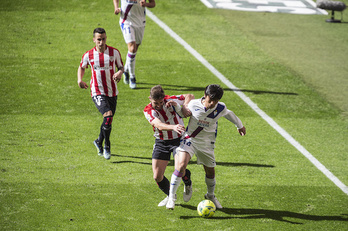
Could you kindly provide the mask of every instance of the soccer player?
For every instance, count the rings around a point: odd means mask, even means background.
[[[99,136],[93,143],[97,147],[98,155],[102,156],[106,159],[110,159],[111,155],[110,150],[110,139],[113,117],[116,110],[118,90],[117,88],[117,84],[122,77],[123,71],[123,64],[120,52],[116,49],[105,44],[107,38],[105,30],[102,28],[96,28],[93,33],[93,41],[96,46],[92,49],[86,52],[82,57],[77,75],[78,81],[78,86],[83,89],[87,89],[88,85],[82,80],[85,73],[85,69],[89,66],[91,67],[91,72],[90,89],[92,98],[98,110],[103,116],[103,121],[101,125]],[[105,141],[104,146],[104,151],[103,148],[103,142]]]
[[[144,109],[144,114],[146,118],[153,127],[155,140],[152,156],[152,160],[153,176],[160,189],[167,195],[165,199],[160,202],[157,206],[164,206],[168,203],[169,187],[170,189],[169,180],[164,175],[167,166],[172,152],[179,146],[181,137],[185,130],[183,119],[178,114],[184,117],[190,116],[190,112],[187,108],[187,104],[195,97],[191,94],[177,95],[170,96],[165,94],[163,88],[159,85],[158,85],[151,88],[150,95],[150,102]],[[185,201],[189,201],[192,195],[192,183],[190,179],[190,171],[186,168],[186,174],[183,172],[183,180],[185,185],[183,197]]]
[[[155,7],[155,0],[148,0],[147,3],[146,0],[121,0],[121,9],[119,6],[119,0],[113,0],[114,6],[114,12],[116,15],[120,14],[120,18],[119,23],[126,43],[128,47],[128,52],[125,65],[124,72],[124,83],[129,85],[131,89],[135,89],[136,87],[135,65],[136,61],[136,55],[139,47],[142,41],[144,33],[146,21],[146,7],[151,8]]]
[[[186,166],[195,153],[197,157],[197,164],[202,164],[206,173],[205,180],[207,187],[207,193],[204,198],[213,201],[217,208],[221,209],[222,207],[214,194],[216,181],[215,180],[215,167],[216,165],[214,151],[217,132],[217,122],[219,118],[224,117],[235,124],[239,132],[243,137],[246,133],[246,130],[241,121],[233,112],[227,109],[225,104],[219,101],[223,95],[223,89],[218,85],[208,85],[205,90],[204,97],[190,101],[188,108],[192,113],[185,133],[179,147],[176,149],[175,170],[171,178],[169,199],[166,208],[169,209],[174,209],[175,205],[175,195],[180,183],[181,179],[185,172]]]

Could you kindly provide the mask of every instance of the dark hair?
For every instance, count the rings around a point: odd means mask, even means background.
[[[163,89],[161,85],[157,85],[157,86],[152,87],[150,91],[150,97],[154,100],[159,100],[164,98],[165,96],[164,90]]]
[[[95,28],[93,32],[93,38],[95,35],[95,33],[103,34],[107,34],[106,33],[105,29],[101,28]]]
[[[208,85],[205,90],[205,96],[209,96],[211,100],[220,100],[222,98],[223,94],[224,93],[222,87],[221,89],[220,85],[214,84],[210,84],[212,85]]]

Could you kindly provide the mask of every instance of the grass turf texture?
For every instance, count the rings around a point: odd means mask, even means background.
[[[189,166],[192,172],[194,195],[189,203],[182,203],[180,186],[178,204],[173,212],[156,205],[164,197],[152,179],[151,156],[153,141],[151,127],[141,113],[148,100],[149,89],[156,84],[162,84],[167,94],[192,93],[198,98],[207,84],[220,83],[213,75],[148,18],[144,41],[137,56],[138,90],[131,90],[120,82],[120,92],[112,136],[112,159],[107,161],[98,156],[92,143],[98,132],[101,119],[90,98],[89,92],[77,88],[76,79],[77,68],[83,53],[93,47],[92,30],[99,26],[106,28],[109,45],[119,48],[125,61],[126,48],[110,1],[63,1],[52,3],[48,1],[6,1],[0,6],[2,35],[1,84],[4,88],[1,92],[0,134],[2,138],[0,158],[0,222],[2,230],[108,230],[112,229],[129,230],[192,229],[233,230],[345,230],[347,226],[347,196],[276,132],[231,91],[227,89],[222,101],[242,119],[248,132],[246,137],[240,137],[228,121],[220,119],[216,152],[217,160],[217,196],[225,209],[218,211],[212,219],[206,220],[198,217],[196,206],[203,198],[205,187],[203,169],[192,161]],[[348,52],[346,24],[335,25],[325,23],[326,16],[311,16],[249,13],[208,9],[198,1],[168,1],[159,1],[152,12],[174,30],[256,103],[342,181],[347,185],[347,122],[342,105],[333,100],[345,85],[344,79],[331,96],[309,78],[320,75],[324,84],[347,75],[346,65],[324,74],[332,55],[314,48],[323,49],[329,40],[337,62],[344,60],[340,55]],[[168,178],[173,170],[172,162],[165,173]],[[307,39],[299,39],[305,33]],[[312,40],[306,46],[301,43]],[[89,79],[88,71],[84,80]],[[295,52],[286,52],[285,48]]]

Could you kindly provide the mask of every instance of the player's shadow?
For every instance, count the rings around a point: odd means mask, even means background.
[[[132,163],[148,165],[152,165],[152,158],[148,157],[131,156],[124,155],[112,154],[111,155],[111,156],[118,157],[126,158],[137,159],[144,160],[148,160],[151,162],[145,162],[130,160],[126,160],[114,161],[111,163],[116,164]]]
[[[124,158],[128,158],[142,160],[147,160],[150,162],[146,162],[131,160],[125,160],[113,161],[112,163],[116,164],[131,163],[142,164],[147,165],[151,165],[152,163],[152,158],[150,157],[148,157],[132,156],[126,155],[112,154],[111,156]],[[259,164],[247,163],[242,163],[222,162],[217,162],[217,165],[220,166],[242,167],[244,166],[253,167],[257,167],[272,168],[276,166],[272,165]],[[170,160],[168,164],[168,166],[174,166],[174,161],[172,160]],[[192,160],[191,159],[187,165],[196,164],[196,161]]]
[[[245,163],[241,163],[225,162],[217,162],[217,166],[224,166],[237,167],[241,167],[245,166],[250,167],[258,167],[269,168],[273,168],[276,166],[272,165],[261,164]]]
[[[185,92],[191,92],[196,91],[204,93],[205,87],[183,86],[183,85],[164,84],[156,83],[140,83],[138,84],[145,85],[149,85],[149,87],[141,87],[137,89],[150,89],[154,86],[159,84],[163,87],[164,87],[166,91],[169,90],[181,91]],[[234,89],[224,88],[224,91],[232,91],[236,92],[238,91],[243,92],[247,92],[255,94],[267,94],[286,95],[298,95],[298,93],[286,92],[269,91],[259,90],[239,89]]]
[[[225,208],[217,210],[217,211],[214,217],[210,218],[211,219],[223,220],[228,219],[270,219],[283,222],[294,224],[303,224],[303,223],[291,221],[288,219],[294,219],[316,221],[348,221],[348,214],[341,214],[341,216],[329,216],[313,215],[297,213],[288,211],[276,210],[254,209],[232,208]],[[197,207],[190,205],[182,204],[178,205],[184,208],[197,211]],[[180,219],[188,219],[197,218],[200,216],[181,216]],[[220,211],[230,216],[219,216]]]

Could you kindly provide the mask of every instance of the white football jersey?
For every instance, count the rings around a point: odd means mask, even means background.
[[[121,0],[121,9],[120,20],[120,24],[130,25],[136,27],[141,27],[145,26],[146,20],[146,9],[140,5],[140,1],[138,0]]]
[[[210,109],[206,109],[202,103],[202,98],[198,99],[194,99],[189,102],[188,107],[192,114],[189,121],[184,138],[191,138],[192,143],[196,143],[198,142],[202,144],[206,143],[208,144],[215,143],[216,138],[217,134],[217,129],[218,119],[223,116],[224,117],[235,124],[237,128],[242,128],[243,125],[239,118],[231,111],[227,109],[225,104],[219,101],[215,108]]]

